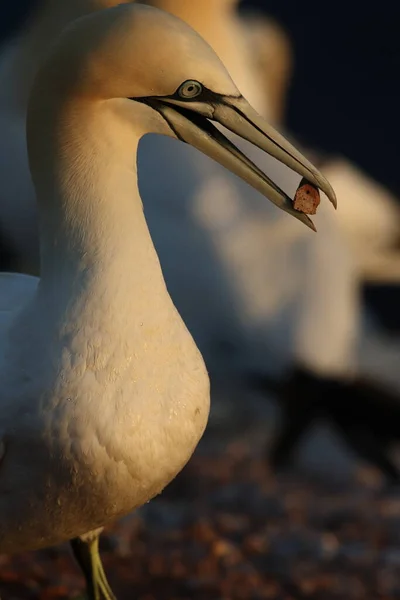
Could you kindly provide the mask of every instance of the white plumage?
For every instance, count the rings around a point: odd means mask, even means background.
[[[36,77],[30,97],[27,120],[28,156],[38,204],[41,264],[41,280],[21,275],[0,276],[0,305],[3,317],[0,344],[0,437],[3,451],[0,466],[0,552],[39,548],[74,538],[73,549],[87,576],[90,598],[97,599],[100,589],[107,600],[112,598],[98,555],[97,543],[98,529],[154,497],[179,472],[190,457],[204,431],[209,411],[209,381],[202,357],[169,296],[147,225],[137,185],[136,152],[140,137],[151,131],[188,142],[228,167],[298,219],[309,224],[309,218],[293,210],[291,200],[218,132],[209,119],[222,124],[278,158],[326,191],[333,204],[336,200],[328,183],[306,159],[260,117],[242,97],[213,50],[186,24],[163,12],[139,5],[124,5],[79,19],[61,36]]]

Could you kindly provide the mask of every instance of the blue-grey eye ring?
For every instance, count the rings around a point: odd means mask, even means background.
[[[194,80],[187,80],[179,87],[178,92],[179,96],[184,99],[189,99],[194,98],[200,95],[203,90],[202,85],[198,81]]]

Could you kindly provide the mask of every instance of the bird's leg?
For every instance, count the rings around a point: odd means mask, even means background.
[[[108,582],[103,566],[99,552],[97,551],[96,557],[97,565],[97,573],[98,577],[99,585],[106,600],[117,600]]]
[[[269,459],[272,466],[278,469],[286,466],[292,457],[295,448],[311,426],[316,418],[316,413],[313,406],[302,406],[303,411],[294,411],[294,415],[287,407],[284,408],[280,427],[268,451]]]
[[[74,538],[70,543],[74,556],[80,567],[85,577],[87,588],[88,600],[117,600],[109,585],[105,574],[99,553],[99,536],[97,535],[88,540],[78,538]]]
[[[336,425],[340,430],[342,436],[347,444],[351,448],[360,456],[377,467],[385,476],[390,483],[395,484],[399,484],[400,480],[400,474],[398,469],[389,456],[387,445],[375,434],[373,430],[366,427],[350,427],[343,423],[336,421]]]
[[[281,412],[280,424],[277,432],[268,451],[268,461],[276,470],[286,467],[292,458],[295,448],[305,436],[308,430],[319,417],[320,405],[316,378],[303,369],[297,368],[286,381],[280,382],[273,379],[267,375],[252,374],[249,378],[249,383],[253,388],[266,393],[275,395],[278,401]]]

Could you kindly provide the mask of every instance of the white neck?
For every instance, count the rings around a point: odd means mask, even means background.
[[[132,292],[140,285],[143,296],[167,295],[158,260],[146,223],[137,184],[136,153],[140,134],[126,122],[127,100],[67,102],[62,106],[42,105],[29,111],[28,132],[30,162],[38,199],[41,252],[41,286],[47,289],[65,287],[69,295],[89,286],[101,293],[103,287],[109,289],[110,297],[117,289],[127,295],[127,285]]]

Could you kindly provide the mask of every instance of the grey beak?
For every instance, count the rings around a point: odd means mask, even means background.
[[[315,227],[309,216],[293,208],[293,200],[282,190],[254,163],[225,136],[211,121],[219,123],[235,134],[253,144],[301,175],[325,193],[336,209],[336,195],[326,179],[306,158],[260,116],[256,112],[242,96],[237,98],[216,96],[216,100],[212,104],[199,102],[191,103],[171,98],[151,98],[146,101],[162,115],[178,138],[196,148],[228,169],[261,193],[276,205],[302,222],[315,231]]]

